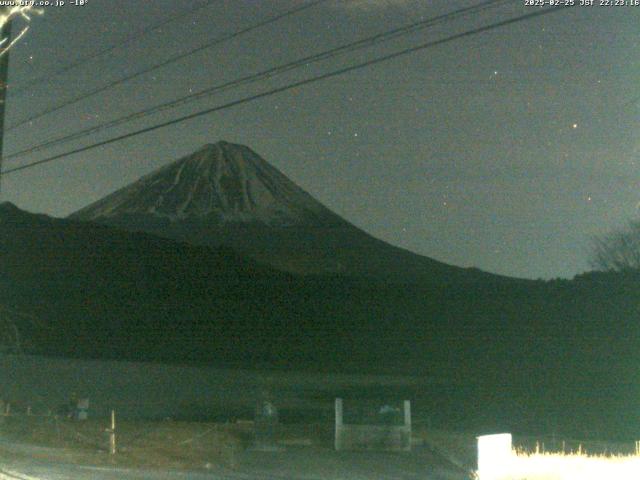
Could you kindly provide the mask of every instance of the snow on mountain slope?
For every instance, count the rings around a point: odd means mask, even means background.
[[[299,274],[339,274],[403,280],[419,277],[439,282],[485,278],[477,272],[452,266],[402,249],[375,238],[329,210],[248,147],[224,142],[206,145],[194,153],[161,168],[71,215],[70,219],[96,222],[135,232],[143,232],[196,245],[231,248],[241,254],[281,270]]]
[[[211,224],[255,223],[271,226],[287,226],[339,224],[343,221],[292,182],[280,172],[247,147],[223,142],[206,145],[194,153],[159,169],[128,186],[73,214],[70,218],[85,220],[107,219],[119,216],[152,216],[173,222],[187,219],[194,220],[205,220]]]

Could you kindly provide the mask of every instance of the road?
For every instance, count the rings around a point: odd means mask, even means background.
[[[388,476],[387,472],[380,472],[370,471],[370,473],[346,471],[340,476],[320,477],[305,475],[301,470],[298,474],[272,475],[257,472],[249,473],[192,472],[174,471],[165,472],[146,470],[137,470],[103,467],[91,467],[40,462],[18,463],[5,464],[0,470],[0,480],[182,480],[186,479],[201,480],[332,480],[342,479],[359,480],[390,480],[391,478],[401,480],[463,480],[467,477],[458,472],[447,469],[439,469],[417,475],[409,472],[398,472],[398,476]]]
[[[162,472],[115,469],[100,467],[83,467],[71,465],[48,464],[38,463],[8,465],[0,469],[0,480],[114,480],[118,479],[127,480],[181,480],[185,479],[204,480],[239,480],[246,477],[227,477],[214,474],[191,472]]]
[[[274,453],[246,450],[239,455],[235,469],[212,466],[210,471],[164,471],[148,469],[132,469],[104,466],[96,467],[67,463],[45,456],[52,449],[27,445],[18,445],[0,441],[0,446],[5,453],[0,458],[0,480],[182,480],[186,479],[201,480],[402,480],[469,480],[469,475],[429,449],[417,449],[410,453],[358,452],[336,452],[330,449],[290,448]]]

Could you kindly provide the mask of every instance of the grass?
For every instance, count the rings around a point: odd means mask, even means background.
[[[38,447],[29,457],[36,455],[44,459],[54,459],[72,463],[83,463],[97,465],[114,465],[128,467],[175,469],[202,469],[216,466],[234,469],[237,453],[249,442],[250,434],[236,425],[166,421],[157,422],[123,421],[117,423],[117,455],[110,455],[108,449],[109,436],[106,431],[108,420],[90,420],[82,422],[67,421],[54,417],[39,417],[17,416],[5,418],[1,429],[3,438],[9,440],[14,444],[24,444]],[[5,446],[0,452],[14,457],[15,453]]]
[[[581,444],[575,451],[565,450],[566,444],[562,441],[562,448],[546,452],[540,448],[540,443],[536,442],[535,450],[528,450],[521,445],[531,443],[531,439],[517,442],[520,446],[516,448],[510,447],[508,442],[504,451],[504,435],[500,435],[495,438],[488,437],[482,447],[483,465],[476,475],[477,480],[625,480],[640,479],[640,453],[638,449],[640,445],[636,443],[634,453],[630,453],[629,444],[607,444],[603,442],[594,442],[594,449],[587,453]]]
[[[200,470],[220,468],[229,469],[242,468],[242,453],[253,444],[253,423],[248,421],[228,424],[172,421],[117,421],[118,454],[113,456],[108,453],[108,419],[78,422],[50,417],[16,415],[3,418],[4,422],[0,427],[5,446],[0,445],[0,456],[14,458],[18,455],[7,447],[17,444],[35,445],[44,448],[25,451],[24,458],[37,458],[80,464],[142,468]],[[640,479],[640,455],[634,454],[630,445],[597,442],[586,444],[589,454],[575,442],[566,441],[567,453],[541,451],[532,447],[541,439],[516,438],[515,444],[520,446],[503,463],[507,467],[500,476],[478,477],[478,480],[633,480]],[[415,439],[462,472],[473,472],[476,467],[476,436],[472,433],[459,433],[417,427],[414,432]],[[281,425],[277,440],[279,444],[296,447],[306,447],[311,459],[319,452],[332,450],[333,429],[331,424],[309,424]],[[547,446],[552,444],[551,439],[545,439]]]
[[[234,469],[238,467],[243,453],[254,446],[254,426],[252,421],[243,421],[231,423],[193,422],[167,420],[147,421],[116,420],[117,455],[109,455],[109,419],[91,419],[79,422],[53,416],[20,415],[0,416],[0,452],[0,458],[14,458],[18,456],[77,464],[139,468],[187,470],[196,470],[217,468]],[[275,439],[278,444],[287,447],[308,447],[311,451],[333,449],[333,424],[306,423],[302,424],[280,425]]]
[[[496,476],[475,477],[479,480],[640,480],[640,454],[634,452],[635,446],[631,443],[619,443],[596,441],[582,442],[568,439],[564,441],[553,438],[514,437],[514,443],[519,446],[506,461],[505,469],[496,470]],[[469,471],[476,471],[477,447],[476,433],[456,433],[444,430],[426,429],[417,429],[414,434],[433,450],[437,452],[451,463]],[[545,444],[554,450],[548,452],[543,451]]]
[[[493,480],[503,479],[508,480],[633,480],[640,478],[640,455],[612,455],[608,456],[602,455],[588,455],[582,452],[568,453],[536,453],[514,452],[508,466],[508,470],[501,476],[488,479]],[[479,480],[485,480],[482,476]]]

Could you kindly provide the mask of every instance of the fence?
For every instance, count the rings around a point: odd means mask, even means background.
[[[411,412],[410,403],[407,399],[403,403],[402,418],[403,422],[401,425],[393,424],[393,417],[390,424],[369,424],[344,423],[343,399],[337,398],[335,402],[335,447],[336,451],[345,450],[376,450],[407,451],[411,450]],[[390,406],[384,405],[383,409]]]
[[[3,451],[27,454],[37,452],[40,457],[72,463],[76,461],[93,465],[112,465],[173,468],[200,468],[208,462],[213,462],[225,467],[233,467],[242,444],[249,442],[250,431],[243,436],[240,427],[234,424],[220,424],[189,422],[159,421],[154,422],[144,421],[118,420],[114,411],[110,417],[92,418],[83,421],[49,413],[29,415],[28,411],[13,411],[0,415],[0,440]]]

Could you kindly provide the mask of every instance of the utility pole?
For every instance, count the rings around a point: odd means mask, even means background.
[[[7,93],[8,83],[9,57],[9,46],[11,42],[11,26],[12,22],[9,18],[4,25],[0,29],[0,40],[3,47],[0,51],[0,196],[2,192],[2,172],[4,136],[5,110],[5,105]],[[6,7],[4,7],[6,12]]]

